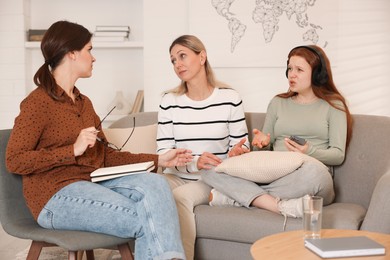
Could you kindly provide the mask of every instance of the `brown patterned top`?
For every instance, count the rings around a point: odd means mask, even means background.
[[[80,93],[78,89],[74,88],[76,98],[74,102],[59,86],[56,95],[63,97],[65,101],[57,101],[51,98],[42,88],[38,88],[33,91],[21,102],[20,113],[15,121],[6,152],[6,165],[9,171],[23,176],[23,191],[28,206],[36,220],[43,207],[54,194],[68,184],[82,180],[90,181],[90,173],[97,168],[149,161],[154,161],[157,167],[158,156],[154,154],[134,154],[127,152],[119,152],[104,146],[101,142],[96,142],[95,146],[86,150],[83,155],[75,157],[73,145],[82,129],[93,126],[97,127],[100,121],[89,98]],[[99,131],[99,137],[105,139],[103,131]]]

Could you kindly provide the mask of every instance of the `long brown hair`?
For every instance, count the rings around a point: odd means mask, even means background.
[[[180,45],[188,48],[198,55],[203,51],[207,52],[204,44],[196,36],[190,35],[182,35],[173,41],[169,48],[169,53],[175,45]],[[217,80],[211,67],[207,57],[204,65],[207,79],[207,82],[213,87],[219,87],[230,88],[228,85],[224,83]],[[167,92],[174,93],[178,95],[182,95],[188,91],[187,86],[185,81],[181,81],[180,85],[173,89]]]
[[[352,130],[353,120],[349,110],[345,99],[335,86],[333,79],[330,62],[327,56],[323,50],[319,47],[315,45],[310,45],[306,46],[300,46],[292,49],[288,55],[287,66],[289,63],[289,61],[292,56],[298,56],[304,58],[308,63],[311,67],[313,73],[317,73],[321,67],[321,66],[325,66],[326,71],[325,71],[327,78],[321,85],[316,85],[314,86],[312,81],[312,88],[315,95],[319,98],[324,100],[333,107],[346,113],[347,121],[347,140],[346,145],[348,148],[352,134]],[[279,94],[276,96],[283,98],[289,98],[298,94],[289,90],[288,92]],[[341,108],[336,101],[340,101],[343,105]]]
[[[52,74],[52,72],[60,63],[66,54],[72,51],[79,51],[92,39],[92,34],[84,27],[78,24],[66,21],[58,21],[51,25],[43,37],[41,44],[41,49],[45,62],[37,71],[33,78],[34,82],[38,87],[43,88],[54,100],[60,100],[55,91],[57,84]]]

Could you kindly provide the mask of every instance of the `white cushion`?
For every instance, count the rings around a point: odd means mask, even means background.
[[[295,152],[279,151],[254,151],[240,155],[228,158],[224,160],[221,164],[216,167],[216,172],[223,172],[230,175],[259,183],[270,183],[296,170],[303,164],[305,156],[303,154]]]
[[[152,125],[136,127],[133,134],[128,142],[122,150],[125,151],[129,151],[133,153],[144,153],[155,154],[157,147],[156,143],[157,131],[157,123]],[[133,128],[110,128],[102,129],[108,141],[114,144],[118,147],[122,146],[130,134]]]

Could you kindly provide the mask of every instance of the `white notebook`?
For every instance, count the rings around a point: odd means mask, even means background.
[[[128,175],[141,173],[146,171],[149,172],[153,170],[154,168],[154,161],[149,161],[147,162],[137,163],[133,164],[129,164],[111,167],[106,167],[100,168],[94,171],[90,174],[92,183],[93,182],[97,182],[110,179]]]
[[[306,247],[318,255],[323,258],[347,257],[354,256],[385,255],[385,247],[377,242],[365,236],[357,236],[355,237],[342,237],[332,238],[310,239],[305,239],[305,247]]]

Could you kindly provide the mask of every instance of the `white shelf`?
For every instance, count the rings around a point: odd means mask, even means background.
[[[93,42],[93,47],[96,48],[105,48],[124,49],[138,48],[142,49],[143,47],[143,42],[131,41],[125,41],[123,42]],[[39,49],[40,47],[40,42],[38,41],[27,41],[29,42],[25,42],[25,48],[30,49]]]

